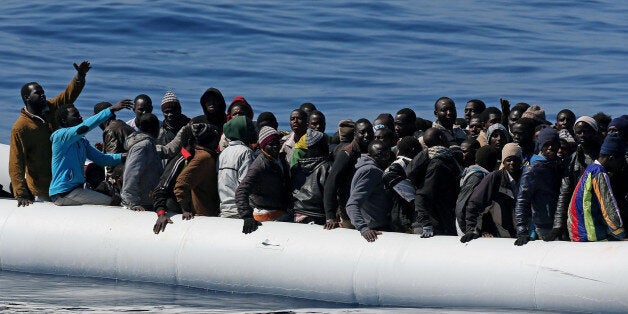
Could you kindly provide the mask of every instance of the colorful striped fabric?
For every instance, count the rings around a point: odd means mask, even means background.
[[[588,166],[581,177],[573,193],[569,207],[568,214],[568,227],[571,240],[577,242],[603,241],[608,240],[609,236],[616,239],[620,239],[624,238],[624,230],[617,203],[612,191],[609,178],[603,166],[596,161]]]

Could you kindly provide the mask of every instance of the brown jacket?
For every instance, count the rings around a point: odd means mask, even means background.
[[[26,198],[31,199],[35,196],[48,197],[48,191],[52,176],[51,165],[52,154],[50,136],[57,126],[55,117],[58,109],[61,105],[71,104],[77,99],[85,84],[85,78],[77,74],[69,83],[66,89],[54,98],[48,100],[48,109],[43,118],[30,113],[23,107],[21,113],[11,130],[9,164],[9,173],[13,189],[13,193],[16,198]]]
[[[183,211],[189,211],[197,215],[208,216],[218,216],[219,212],[219,199],[217,185],[216,160],[210,151],[204,147],[196,146],[194,156],[185,169],[179,174],[174,190],[175,196]]]

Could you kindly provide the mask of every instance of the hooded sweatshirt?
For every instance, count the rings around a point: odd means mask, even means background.
[[[382,230],[386,231],[390,229],[390,214],[392,207],[392,199],[388,192],[384,189],[384,184],[382,178],[383,170],[378,167],[374,159],[367,155],[362,155],[358,160],[355,167],[356,171],[351,182],[351,192],[346,205],[346,210],[351,222],[359,232],[363,232],[369,230]]]
[[[215,88],[211,87],[206,90],[203,94],[200,99],[200,104],[202,108],[204,114],[207,118],[207,122],[216,126],[217,126],[220,130],[225,122],[226,113],[225,115],[226,103],[223,96],[219,90]],[[204,104],[211,99],[215,99],[218,104],[217,113],[212,115],[207,112]]]
[[[146,208],[151,208],[153,203],[151,192],[158,184],[163,170],[162,162],[157,153],[155,146],[155,139],[147,133],[141,132],[137,132],[130,135],[125,142],[125,148],[128,149],[128,153],[123,176],[123,184],[121,192],[122,203],[129,208],[140,205]]]

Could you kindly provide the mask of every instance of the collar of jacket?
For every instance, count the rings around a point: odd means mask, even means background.
[[[26,107],[23,107],[21,111],[21,113],[32,119],[39,119],[42,123],[46,123],[44,119],[41,117],[36,115],[29,112]]]

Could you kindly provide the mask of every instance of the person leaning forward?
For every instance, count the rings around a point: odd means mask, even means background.
[[[52,152],[50,137],[52,133],[58,126],[55,117],[60,106],[72,104],[79,96],[85,84],[85,77],[90,68],[90,62],[84,61],[79,64],[73,63],[77,73],[62,92],[52,99],[47,99],[44,90],[41,85],[36,82],[30,82],[23,85],[21,89],[21,96],[25,106],[21,112],[11,131],[9,162],[9,172],[14,194],[19,206],[29,206],[35,199],[49,201],[48,191],[52,178],[51,164]]]

